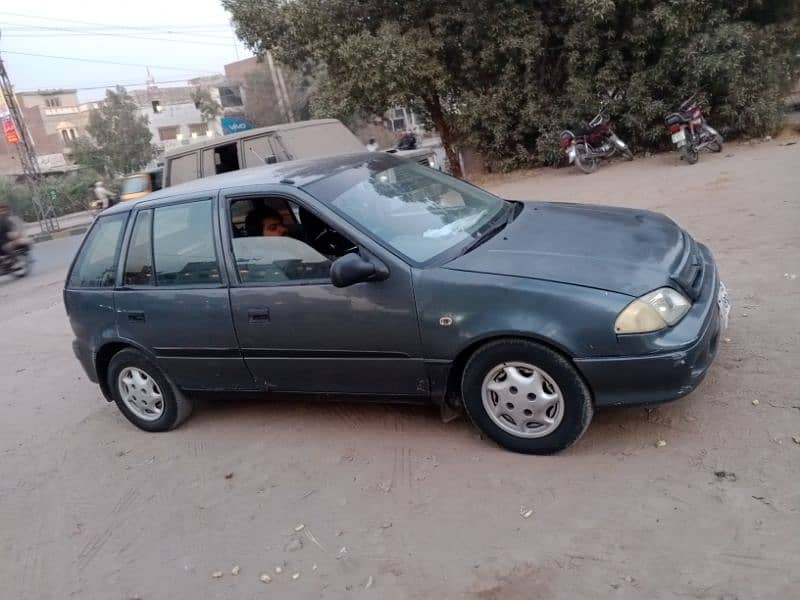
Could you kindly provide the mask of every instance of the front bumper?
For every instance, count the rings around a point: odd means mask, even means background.
[[[623,356],[575,359],[575,363],[585,378],[594,396],[596,406],[626,406],[651,404],[675,400],[688,394],[696,388],[704,378],[716,355],[722,331],[718,294],[720,284],[714,261],[709,250],[701,245],[707,274],[700,295],[690,311],[678,325],[663,333],[626,336],[619,341]]]
[[[714,308],[712,317],[696,343],[687,348],[669,353],[638,357],[622,357],[576,360],[576,364],[586,379],[593,392],[596,406],[627,406],[659,403],[677,399],[688,394],[698,386],[705,376],[717,353],[721,333],[718,308]]]

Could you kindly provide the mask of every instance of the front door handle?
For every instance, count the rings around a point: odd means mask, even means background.
[[[251,324],[265,324],[270,322],[270,312],[268,308],[261,308],[259,309],[252,309],[248,310],[248,322]]]
[[[128,320],[135,322],[145,322],[146,320],[145,313],[142,311],[130,311],[126,314],[128,314]]]

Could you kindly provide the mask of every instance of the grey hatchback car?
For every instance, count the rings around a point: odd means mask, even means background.
[[[212,392],[229,398],[240,393],[290,401],[294,395],[434,402],[449,416],[463,409],[478,428],[505,448],[524,453],[552,453],[568,447],[584,433],[596,407],[664,402],[686,395],[701,382],[715,355],[731,307],[711,253],[667,217],[649,211],[574,204],[508,201],[432,169],[388,155],[358,154],[319,160],[288,162],[196,180],[109,209],[95,220],[72,264],[63,296],[75,337],[74,352],[90,378],[133,424],[146,431],[171,430],[190,414],[192,397]]]

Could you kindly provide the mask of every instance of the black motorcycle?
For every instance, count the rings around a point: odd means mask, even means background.
[[[9,275],[19,278],[25,277],[30,272],[33,261],[30,244],[20,244],[9,254],[3,254],[0,258],[0,276]]]
[[[681,158],[691,165],[698,161],[700,151],[707,150],[713,152],[722,152],[723,137],[706,122],[694,93],[693,95],[681,104],[677,112],[666,115],[665,120],[665,125],[671,135],[672,142],[680,154]]]

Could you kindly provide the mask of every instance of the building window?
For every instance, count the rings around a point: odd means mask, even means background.
[[[151,101],[152,108],[154,113],[160,113],[164,110],[163,109],[159,100],[155,100]]]
[[[70,141],[69,137],[68,132],[66,129],[62,129],[64,130],[61,130],[61,133],[64,143],[68,144]]]
[[[61,105],[60,98],[56,96],[54,97],[49,97],[45,99],[45,105],[48,107],[60,107]]]
[[[208,127],[205,123],[193,123],[188,125],[190,134],[190,136],[194,138],[199,137],[206,136]]]
[[[72,140],[76,140],[77,138],[77,133],[75,129],[74,128],[69,130],[70,139]]]
[[[405,116],[405,112],[404,108],[400,107],[394,109],[394,117],[397,118],[404,118]]]
[[[170,127],[162,127],[158,128],[158,132],[160,141],[165,141],[178,139],[177,138],[179,128],[176,126],[172,126]]]
[[[243,106],[241,91],[239,86],[221,86],[218,88],[220,96],[220,105],[225,108],[230,107],[239,107]]]
[[[405,119],[401,118],[397,119],[393,119],[392,123],[392,127],[394,131],[401,131],[406,129],[406,123]]]

